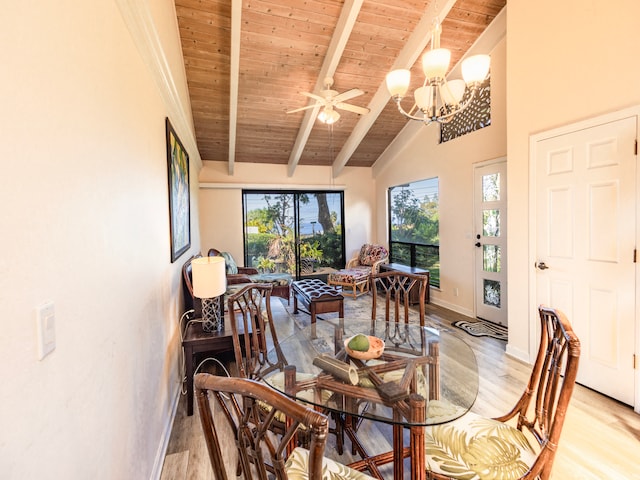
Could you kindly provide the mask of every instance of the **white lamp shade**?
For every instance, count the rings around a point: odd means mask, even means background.
[[[432,104],[433,92],[433,86],[426,86],[418,88],[414,92],[414,99],[416,104],[421,110],[425,110],[429,108]]]
[[[411,75],[410,70],[404,69],[399,69],[390,72],[386,76],[386,82],[387,88],[389,92],[392,97],[404,97],[409,87],[410,83],[410,79]]]
[[[422,57],[422,61],[423,71],[427,79],[444,78],[449,67],[451,52],[447,49],[440,48],[427,51]]]
[[[487,77],[490,66],[490,55],[476,55],[468,58],[463,61],[461,67],[463,79],[467,84],[475,82],[482,82]]]
[[[450,105],[454,106],[459,104],[463,97],[466,87],[465,81],[458,79],[449,81],[442,85],[440,91],[443,101],[446,105]]]
[[[225,261],[223,257],[202,257],[192,260],[192,280],[194,297],[204,299],[217,297],[225,293],[226,289],[226,278]]]

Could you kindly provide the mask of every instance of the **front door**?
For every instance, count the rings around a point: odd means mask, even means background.
[[[633,361],[635,334],[635,291],[636,165],[635,144],[637,126],[635,115],[625,118],[533,141],[536,173],[536,264],[537,303],[559,308],[566,313],[581,343],[582,352],[578,374],[578,382],[628,404],[634,404],[634,380]]]
[[[473,240],[475,247],[475,291],[476,317],[507,326],[507,220],[506,177],[506,160],[495,163],[484,163],[474,168],[475,232]]]

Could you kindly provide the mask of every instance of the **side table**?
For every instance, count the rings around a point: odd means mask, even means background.
[[[194,322],[189,324],[184,335],[182,343],[184,350],[186,382],[187,384],[187,416],[193,415],[194,386],[193,377],[196,366],[194,359],[196,354],[205,352],[214,356],[229,351],[234,351],[232,330],[227,316],[222,330],[218,332],[205,332],[200,321]]]
[[[423,275],[427,277],[427,286],[425,294],[425,303],[430,303],[430,287],[429,289],[430,274],[429,270],[397,263],[390,263],[386,264],[380,264],[379,268],[381,272],[390,271],[397,271],[403,273],[407,273],[419,275]],[[409,303],[413,305],[418,303],[418,299],[419,293],[418,289],[414,288],[409,292]]]

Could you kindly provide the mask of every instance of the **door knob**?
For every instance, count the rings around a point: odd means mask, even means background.
[[[549,268],[544,262],[538,262],[536,265],[537,268],[541,270],[545,270]]]
[[[476,242],[475,245],[477,247],[481,247],[481,243],[480,242]]]

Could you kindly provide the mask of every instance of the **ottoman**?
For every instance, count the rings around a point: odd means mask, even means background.
[[[339,290],[326,284],[322,281],[318,279],[306,279],[292,282],[292,287],[294,302],[294,313],[298,313],[298,302],[310,312],[312,326],[316,323],[316,314],[323,313],[337,312],[341,318],[344,316],[343,297]]]

